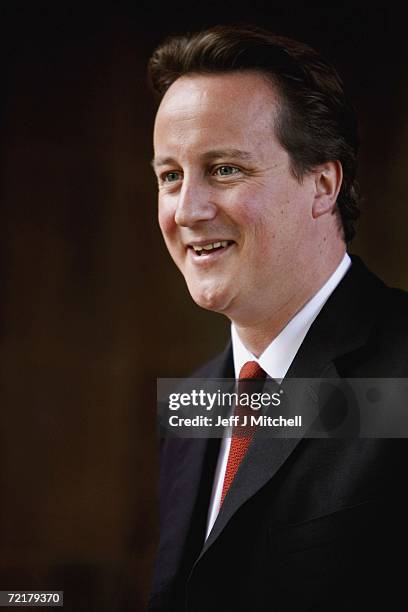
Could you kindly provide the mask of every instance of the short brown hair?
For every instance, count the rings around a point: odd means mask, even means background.
[[[359,215],[359,193],[356,177],[358,145],[357,122],[354,110],[346,98],[341,80],[334,67],[306,44],[274,34],[261,28],[250,26],[217,26],[191,35],[175,36],[169,38],[155,50],[149,62],[149,75],[155,93],[160,99],[175,80],[184,75],[230,72],[251,70],[265,74],[278,90],[280,101],[278,116],[275,125],[276,136],[289,155],[293,172],[298,180],[321,163],[338,160],[343,167],[343,180],[335,209],[340,216],[345,243],[351,241],[355,234],[355,222]]]

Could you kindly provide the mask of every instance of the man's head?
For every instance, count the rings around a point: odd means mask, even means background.
[[[355,116],[344,97],[341,82],[334,69],[307,46],[260,30],[218,27],[189,37],[177,37],[169,40],[156,50],[150,61],[150,74],[156,92],[162,97],[155,124],[155,168],[159,182],[159,222],[169,250],[186,279],[190,292],[197,303],[242,321],[264,316],[258,306],[263,300],[271,308],[280,309],[286,301],[296,303],[295,294],[306,299],[316,276],[324,275],[325,263],[335,259],[354,234],[353,224],[358,215],[355,182],[357,143]],[[222,243],[213,250],[199,250],[210,243]]]

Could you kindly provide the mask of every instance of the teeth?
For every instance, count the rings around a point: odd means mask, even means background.
[[[193,245],[193,249],[197,252],[200,252],[204,250],[209,251],[215,248],[223,247],[224,248],[228,246],[228,241],[219,241],[221,242],[210,243],[206,245],[201,246],[195,245]]]

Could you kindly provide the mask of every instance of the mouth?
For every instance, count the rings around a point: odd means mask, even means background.
[[[214,257],[215,254],[228,250],[235,242],[231,240],[217,240],[210,242],[204,242],[189,244],[187,248],[192,252],[194,258],[205,258],[205,259]]]

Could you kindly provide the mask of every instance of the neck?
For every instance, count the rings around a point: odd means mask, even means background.
[[[312,279],[307,279],[302,286],[298,285],[295,290],[280,306],[270,309],[265,313],[260,313],[249,322],[245,320],[233,320],[237,332],[241,340],[246,347],[255,357],[259,357],[269,345],[279,334],[289,322],[322,287],[338,267],[344,256],[345,248],[338,254],[337,258],[333,260],[332,265],[328,266],[319,274],[314,274]]]

